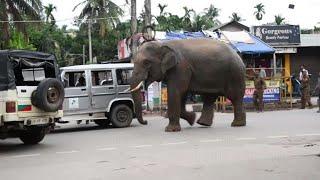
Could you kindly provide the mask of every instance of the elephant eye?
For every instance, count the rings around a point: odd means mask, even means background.
[[[148,60],[144,60],[143,63],[145,67],[149,68],[151,66],[151,62]]]

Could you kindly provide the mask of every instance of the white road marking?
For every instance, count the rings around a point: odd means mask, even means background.
[[[249,137],[245,138],[236,138],[235,140],[241,141],[244,140],[242,141],[251,140],[257,140],[257,138],[252,137]]]
[[[9,156],[12,158],[19,158],[32,157],[40,156],[40,154],[23,154],[24,155]]]
[[[66,151],[56,152],[56,154],[68,154],[77,153],[81,151],[71,150],[73,151]]]
[[[114,147],[105,147],[107,148],[102,148],[96,149],[99,151],[110,151],[118,149]]]
[[[152,145],[139,145],[135,146],[132,146],[132,148],[139,148],[152,147]]]
[[[200,140],[201,143],[205,143],[216,142],[220,142],[224,140],[221,139],[209,139],[205,140]]]
[[[311,134],[297,134],[296,136],[300,137],[307,136],[320,136],[320,133],[313,133]]]
[[[288,138],[290,136],[285,135],[282,135],[278,136],[268,136],[267,138],[273,139],[282,138]]]
[[[188,142],[184,141],[183,142],[179,142],[165,143],[159,145],[163,145],[161,146],[175,145],[185,144]]]

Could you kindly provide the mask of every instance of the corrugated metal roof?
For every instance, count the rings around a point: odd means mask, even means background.
[[[300,47],[315,47],[319,46],[320,48],[320,34],[302,34],[300,35],[301,41]]]

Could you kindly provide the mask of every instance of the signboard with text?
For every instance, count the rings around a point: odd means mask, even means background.
[[[264,91],[263,97],[263,101],[266,103],[271,102],[279,102],[280,100],[280,81],[266,81],[267,88]],[[254,85],[254,81],[246,81],[246,88],[244,98],[244,102],[247,103],[252,103],[253,101],[253,94],[255,90]]]
[[[260,38],[263,41],[269,44],[274,45],[293,44],[300,44],[300,27],[297,25],[275,25],[271,26],[253,26],[253,32],[255,36]]]

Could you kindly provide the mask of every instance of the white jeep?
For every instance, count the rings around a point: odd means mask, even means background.
[[[43,140],[45,135],[63,115],[62,106],[64,98],[64,90],[63,85],[59,78],[59,69],[54,55],[37,52],[23,51],[14,51],[2,50],[0,53],[0,139],[3,139],[11,137],[18,137],[26,144],[36,144]]]

